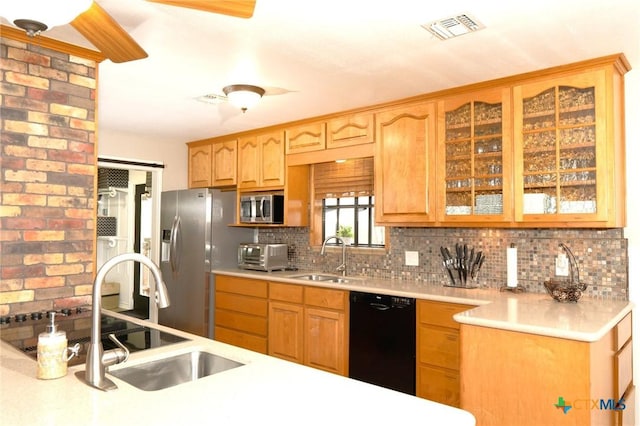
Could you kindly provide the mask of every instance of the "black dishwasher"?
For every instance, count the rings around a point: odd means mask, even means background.
[[[416,348],[416,318],[415,299],[410,298],[351,291],[350,296],[349,372],[349,377],[355,379],[413,395],[415,395],[416,364],[415,360]]]

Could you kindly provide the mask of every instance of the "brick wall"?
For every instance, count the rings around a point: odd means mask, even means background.
[[[96,156],[95,149],[96,62],[0,37],[0,199],[0,315],[34,312],[89,304],[93,278],[95,237],[94,229]]]

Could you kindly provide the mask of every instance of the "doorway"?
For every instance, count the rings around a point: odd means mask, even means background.
[[[98,162],[98,204],[96,264],[96,271],[109,259],[122,253],[135,252],[145,255],[158,265],[159,258],[159,211],[163,165],[159,164],[99,157]],[[139,262],[126,262],[115,266],[107,273],[103,287],[103,307],[139,318],[154,320],[157,316],[157,309],[154,302],[149,301],[151,286],[156,287],[148,268],[141,268]],[[108,223],[109,227],[105,228],[102,224]]]

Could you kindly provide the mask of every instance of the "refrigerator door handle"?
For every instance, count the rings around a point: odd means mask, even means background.
[[[170,254],[169,256],[171,269],[173,273],[177,272],[179,268],[180,262],[179,256],[180,251],[178,245],[179,245],[180,231],[180,217],[175,215],[173,222],[171,231],[170,246]]]

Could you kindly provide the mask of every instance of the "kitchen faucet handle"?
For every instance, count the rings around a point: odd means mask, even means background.
[[[121,343],[113,333],[110,333],[108,336],[110,340],[116,344],[118,348],[103,352],[103,362],[105,366],[109,366],[127,361],[130,354],[129,349]]]

